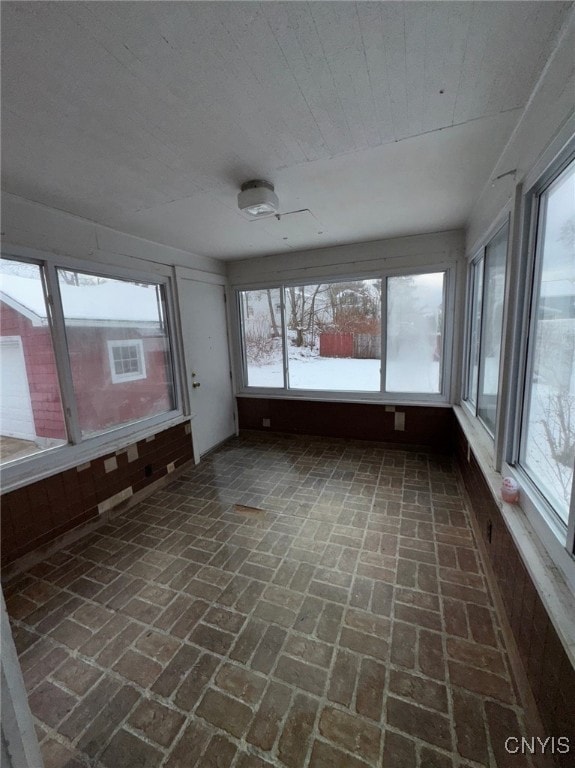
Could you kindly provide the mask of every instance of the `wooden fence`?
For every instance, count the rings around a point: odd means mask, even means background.
[[[324,333],[320,334],[320,356],[334,358],[338,357],[345,358],[379,359],[381,350],[381,335],[358,333],[344,332],[342,333]]]
[[[372,359],[379,359],[381,352],[381,335],[358,333],[353,335],[353,358]]]

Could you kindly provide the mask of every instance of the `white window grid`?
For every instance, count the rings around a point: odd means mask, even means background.
[[[144,379],[147,377],[144,349],[143,343],[141,339],[131,339],[127,340],[107,340],[111,379],[113,383],[120,383]]]

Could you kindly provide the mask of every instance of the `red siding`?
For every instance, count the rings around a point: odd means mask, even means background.
[[[2,336],[20,336],[22,341],[36,433],[38,437],[61,439],[67,439],[59,392],[59,386],[49,328],[35,326],[21,314],[7,305],[0,303],[0,322]]]
[[[89,327],[85,328],[76,327],[68,329],[68,342],[80,422],[83,432],[99,431],[107,427],[147,417],[169,410],[171,406],[169,393],[170,389],[166,375],[165,352],[153,348],[161,344],[162,339],[157,337],[143,337],[137,329]],[[140,339],[143,343],[146,371],[146,378],[118,383],[113,383],[108,351],[108,340]]]
[[[162,337],[144,337],[138,329],[103,327],[71,327],[66,331],[81,427],[84,433],[101,431],[107,428],[167,411],[171,408],[171,384],[168,380],[170,366],[166,365],[166,355],[162,348]],[[66,439],[65,425],[62,412],[57,374],[50,333],[48,327],[34,327],[28,319],[7,305],[0,304],[2,336],[20,336],[22,341],[37,437]],[[146,371],[146,378],[120,383],[112,383],[107,340],[139,339],[143,341]]]

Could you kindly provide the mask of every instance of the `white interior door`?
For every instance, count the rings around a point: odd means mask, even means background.
[[[195,452],[201,456],[218,444],[235,433],[235,412],[230,367],[224,286],[186,278],[179,275],[178,284],[186,373],[191,409],[193,415],[192,428]]]
[[[29,440],[34,440],[36,436],[27,374],[21,337],[5,337],[0,340],[0,364],[1,380],[0,384],[2,395],[0,402],[0,428],[2,435]]]

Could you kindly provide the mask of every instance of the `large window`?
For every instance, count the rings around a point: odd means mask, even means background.
[[[479,379],[477,401],[477,413],[490,432],[494,434],[498,395],[503,313],[508,235],[508,228],[506,224],[486,247],[483,286],[482,323],[479,368]]]
[[[42,272],[39,266],[2,258],[0,262],[0,364],[1,378],[0,401],[0,450],[2,463],[25,457],[68,442],[62,406],[59,381],[53,347]]]
[[[503,312],[508,234],[508,225],[505,224],[471,264],[469,292],[469,327],[467,373],[467,400],[469,404],[491,434],[495,432],[498,395]]]
[[[573,484],[573,469],[575,457],[575,160],[539,194],[528,355],[521,437],[520,463],[563,522],[567,524]]]
[[[436,272],[374,278],[294,285],[238,292],[245,386],[300,391],[380,393],[418,397],[440,396],[443,390],[443,363],[446,272]],[[382,289],[385,284],[386,313],[382,317]]]
[[[360,391],[380,391],[381,325],[381,280],[371,280],[292,286],[285,288],[288,364],[289,388],[307,390]]]
[[[441,391],[441,373],[443,353],[443,328],[445,272],[418,275],[393,277],[387,279],[387,330],[386,385],[388,391],[406,393],[412,392],[437,393]]]
[[[171,410],[174,404],[171,359],[163,307],[162,291],[159,285],[122,280],[59,269],[58,275],[78,417],[83,437],[126,423],[143,419]]]
[[[1,351],[2,374],[0,443],[4,463],[69,443],[78,443],[87,438],[168,413],[175,408],[174,375],[167,325],[164,285],[158,282],[143,282],[3,258],[0,262],[2,328]]]
[[[278,287],[255,291],[245,291],[240,294],[240,305],[243,336],[244,368],[244,376],[247,385],[255,387],[283,387],[284,375],[281,292]]]

